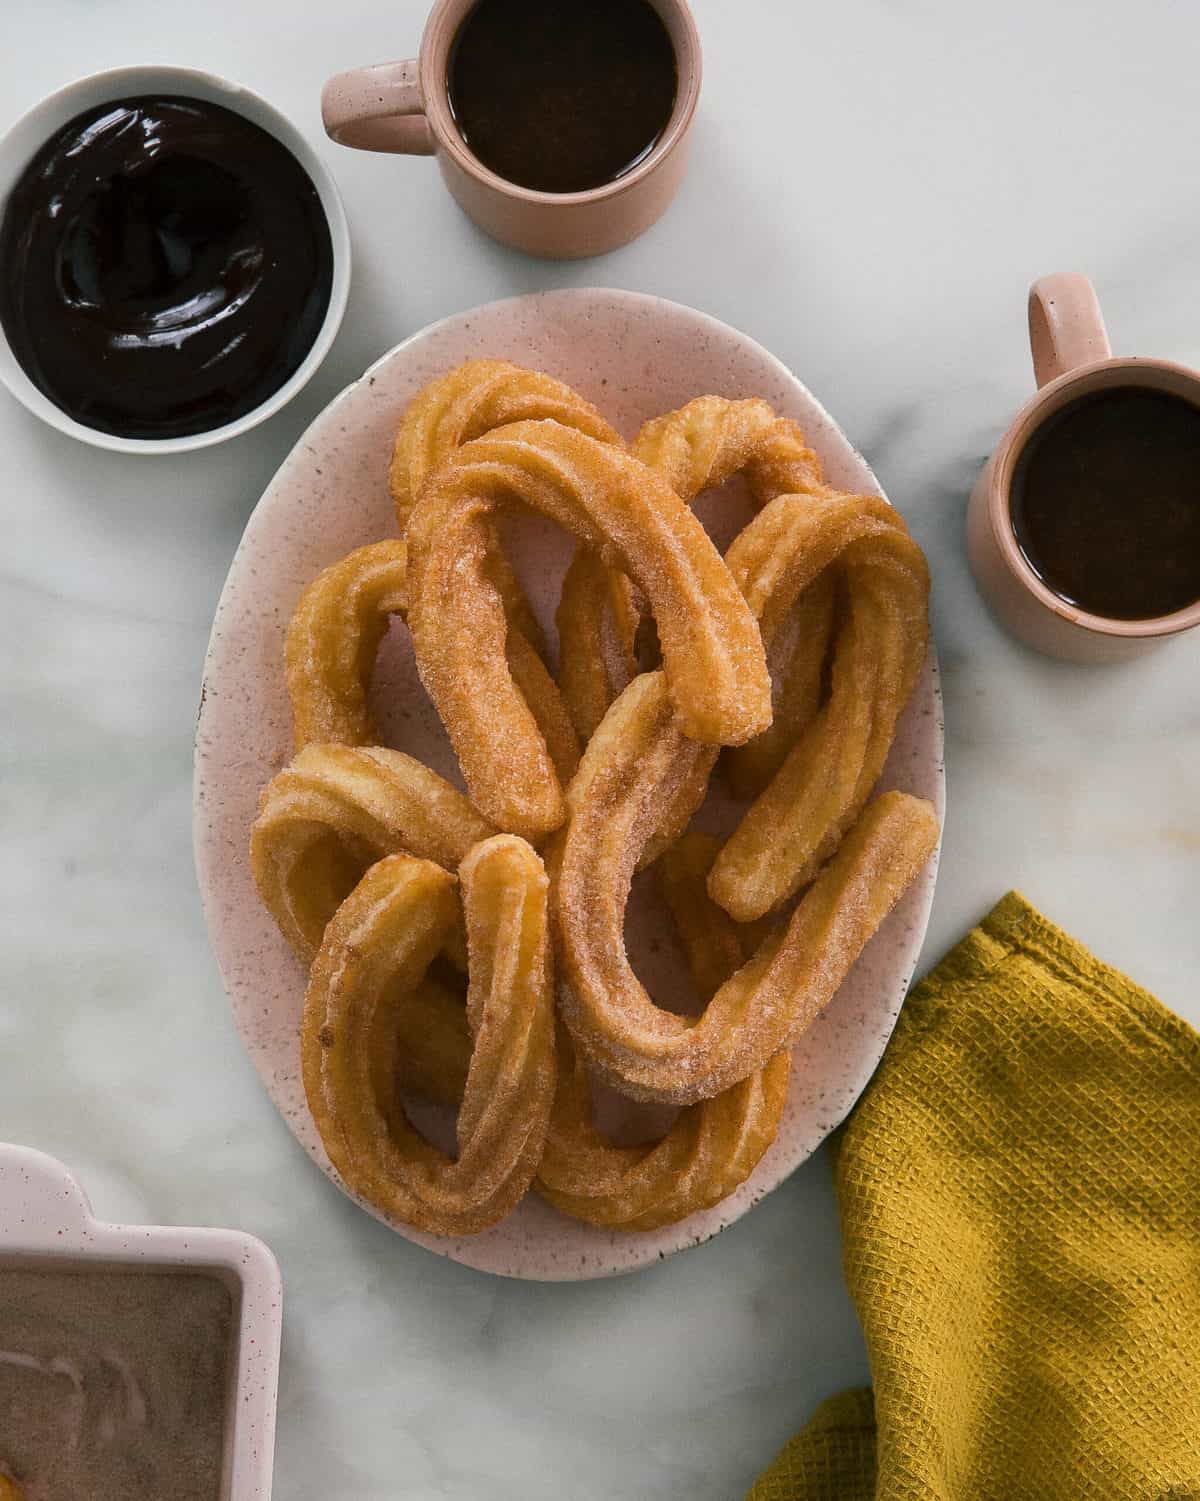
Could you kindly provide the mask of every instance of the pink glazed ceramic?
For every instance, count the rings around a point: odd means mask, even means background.
[[[522,188],[487,169],[468,149],[456,128],[447,93],[447,65],[454,36],[476,0],[438,0],[426,24],[418,59],[357,68],[330,78],[322,93],[322,113],[326,132],[338,143],[372,151],[436,156],[445,182],[459,205],[483,230],[502,243],[542,257],[568,259],[598,255],[630,242],[658,220],[674,197],[684,174],[690,132],[700,89],[701,59],[698,33],[686,0],[651,0],[663,20],[675,50],[679,81],[674,108],[660,141],[638,166],[613,182],[585,192],[556,194]]]
[[[236,1230],[112,1224],[95,1219],[85,1192],[62,1163],[33,1148],[0,1142],[0,1275],[5,1268],[209,1273],[226,1284],[233,1296],[236,1338],[228,1397],[223,1474],[218,1501],[271,1501],[282,1317],[282,1283],[279,1267],[271,1251],[255,1237]]]
[[[981,592],[1001,622],[1019,639],[1049,656],[1080,663],[1113,663],[1141,655],[1168,637],[1200,624],[1200,600],[1170,615],[1138,620],[1111,619],[1089,613],[1055,595],[1030,567],[1017,544],[1010,513],[1010,487],[1018,459],[1026,443],[1048,418],[1081,396],[1107,388],[1135,386],[1161,390],[1200,406],[1200,373],[1171,362],[1131,357],[1113,359],[1095,292],[1087,278],[1078,274],[1055,274],[1036,281],[1029,294],[1029,333],[1038,392],[1020,411],[978,479],[969,503],[967,522],[968,557]]]

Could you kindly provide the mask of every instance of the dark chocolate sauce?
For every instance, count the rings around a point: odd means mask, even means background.
[[[507,180],[530,189],[554,193],[582,192],[615,181],[643,160],[661,137],[673,110],[678,85],[674,48],[659,14],[647,0],[481,0],[463,22],[453,46],[448,71],[448,98],[465,144],[485,166]]]
[[[231,110],[197,98],[138,96],[98,107],[72,120],[37,152],[9,196],[0,228],[0,321],[17,360],[33,382],[66,414],[89,427],[127,437],[162,439],[211,430],[251,411],[282,386],[302,363],[324,322],[331,294],[333,255],[330,233],[316,190],[298,161],[275,137]]]
[[[1178,396],[1142,387],[1121,387],[1083,396],[1048,419],[1021,451],[1013,476],[1010,506],[1016,540],[1032,568],[1054,593],[1089,613],[1116,619],[1148,619],[1172,613],[1200,599],[1200,410]]]

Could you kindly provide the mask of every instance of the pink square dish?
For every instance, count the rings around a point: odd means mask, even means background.
[[[84,1191],[61,1162],[32,1148],[0,1143],[0,1272],[55,1271],[138,1274],[204,1274],[224,1285],[232,1301],[232,1333],[223,1429],[223,1451],[219,1501],[268,1501],[271,1494],[282,1311],[282,1282],[277,1262],[268,1248],[253,1236],[235,1230],[111,1224],[95,1219]],[[31,1363],[20,1351],[6,1351],[10,1363]],[[148,1394],[152,1410],[157,1393]]]

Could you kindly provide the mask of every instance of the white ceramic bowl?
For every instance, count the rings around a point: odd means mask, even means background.
[[[299,1066],[299,1024],[306,974],[257,897],[248,860],[249,832],[262,786],[291,756],[291,724],[283,670],[284,634],[299,595],[320,569],[363,543],[395,533],[386,473],[397,421],[406,404],[425,383],[468,357],[504,356],[557,375],[594,401],[623,433],[701,393],[765,397],[780,412],[800,421],[831,482],[851,491],[880,493],[876,478],[827,412],[791,372],[752,339],[696,310],[652,296],[609,289],[573,289],[524,296],[471,309],[418,332],[371,367],[314,421],[272,481],[250,520],[220,599],[206,664],[196,742],[194,834],[199,878],[211,939],[247,1050],[286,1123],[322,1169],[338,1182],[306,1107]],[[746,1183],[718,1206],[651,1233],[609,1231],[568,1219],[532,1194],[500,1225],[467,1239],[435,1238],[389,1220],[398,1232],[440,1254],[492,1273],[546,1280],[584,1279],[632,1270],[708,1239],[741,1216],[807,1158],[848,1112],[872,1074],[897,1018],[925,932],[936,875],[936,857],[925,868],[860,956],[832,1003],[795,1050],[788,1101],[777,1138]],[[372,703],[385,740],[459,781],[450,745],[417,678],[407,631],[397,623],[383,645]],[[903,716],[880,785],[915,792],[944,812],[941,707],[933,652]],[[506,537],[506,546],[552,644],[560,579],[573,547],[554,527],[533,525]],[[696,510],[723,547],[751,512],[732,484],[701,499]],[[652,993],[669,994],[680,968],[650,930],[633,959]]]
[[[351,268],[351,248],[344,208],[331,174],[299,131],[281,113],[254,92],[207,72],[166,65],[135,65],[96,73],[70,83],[47,97],[17,121],[0,140],[0,216],[11,191],[35,153],[60,128],[81,113],[106,102],[133,95],[153,93],[183,95],[222,105],[251,121],[279,140],[300,163],[315,187],[329,227],[333,257],[333,277],[329,305],[317,337],[301,365],[283,385],[256,408],[233,421],[197,434],[162,439],[127,438],[98,430],[72,419],[36,386],[20,366],[0,328],[0,381],[34,414],[59,431],[95,446],[125,453],[172,454],[213,445],[251,429],[283,407],[311,378],[330,348],[340,326],[348,296]]]
[[[271,1493],[282,1310],[282,1282],[276,1259],[266,1246],[251,1235],[231,1230],[116,1225],[94,1220],[86,1194],[62,1163],[35,1149],[0,1142],[0,1272],[6,1264],[27,1268],[64,1266],[127,1271],[207,1272],[225,1283],[233,1297],[236,1334],[235,1375],[230,1390],[226,1422],[224,1470],[220,1501],[269,1501]]]

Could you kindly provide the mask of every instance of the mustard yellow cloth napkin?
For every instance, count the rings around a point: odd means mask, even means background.
[[[835,1166],[847,1281],[865,1332],[874,1387],[828,1400],[753,1487],[747,1501],[1181,1501],[1200,1497],[1200,1035],[1011,894],[910,995],[878,1073],[835,1144]]]

